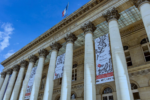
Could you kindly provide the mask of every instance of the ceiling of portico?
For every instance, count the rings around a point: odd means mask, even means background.
[[[119,29],[121,29],[138,21],[141,20],[141,16],[139,10],[134,6],[130,7],[129,9],[125,9],[127,10],[121,12],[120,14],[121,16],[119,20],[118,19]],[[96,38],[108,33],[109,32],[108,25],[106,21],[105,21],[101,23],[96,26],[97,28],[94,33],[93,40],[96,39]],[[75,40],[74,46],[74,50],[82,46],[84,46],[84,33],[81,33],[81,34],[77,36],[78,38],[76,42]],[[64,53],[65,53],[66,43],[66,42],[62,44],[62,47],[59,51],[58,55],[60,55]],[[47,57],[45,62],[47,62],[45,63],[49,62],[50,57],[51,53],[51,50],[49,54]]]

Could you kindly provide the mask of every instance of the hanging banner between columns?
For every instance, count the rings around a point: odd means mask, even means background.
[[[54,80],[62,77],[63,75],[64,64],[65,58],[65,53],[57,57],[56,65],[55,70]]]
[[[104,83],[114,81],[114,77],[112,65],[111,56],[110,50],[109,39],[108,34],[106,34],[100,37],[95,39],[95,46],[96,62],[96,84],[99,84]]]
[[[33,67],[31,73],[30,79],[29,80],[28,85],[25,96],[25,99],[30,99],[30,97],[32,89],[35,76],[37,67]]]

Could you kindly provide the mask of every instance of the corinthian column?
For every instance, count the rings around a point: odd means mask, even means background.
[[[114,7],[111,11],[109,11],[105,14],[103,14],[104,17],[108,23],[109,27],[109,31],[111,47],[112,55],[113,64],[115,77],[115,81],[117,94],[117,99],[120,100],[133,100],[133,95],[132,95],[130,83],[128,74],[126,62],[123,48],[121,38],[119,29],[117,20],[120,18],[120,14],[118,12]]]
[[[6,71],[8,72],[7,73],[3,84],[0,92],[0,100],[2,100],[5,92],[6,86],[7,86],[10,75],[12,72],[12,70],[10,69]]]
[[[53,82],[54,78],[54,75],[56,63],[56,60],[58,51],[61,47],[62,46],[58,43],[55,43],[50,46],[52,49],[51,57],[50,60],[49,67],[47,75],[46,84],[44,94],[43,100],[52,100],[53,88],[54,80]]]
[[[31,74],[32,69],[37,59],[37,56],[33,55],[29,57],[29,63],[28,67],[24,81],[22,87],[21,92],[19,98],[19,100],[24,100],[26,92],[28,85],[28,84]]]
[[[13,68],[13,72],[11,77],[10,80],[10,81],[7,88],[6,92],[4,96],[4,99],[2,100],[10,100],[11,95],[16,78],[17,74],[17,73],[19,69],[19,65],[15,65]]]
[[[11,96],[11,99],[9,100],[18,100],[19,93],[22,83],[25,70],[25,67],[27,67],[28,62],[24,60],[22,62],[21,60],[20,66],[21,64],[21,68],[20,68],[18,76],[14,87],[13,92]]]
[[[1,73],[0,82],[0,90],[2,86],[2,85],[4,81],[4,79],[6,75],[6,73],[4,72]]]
[[[142,19],[146,30],[149,41],[150,41],[150,0],[132,0],[136,7],[139,8],[139,9],[141,13]]]
[[[84,63],[84,100],[96,100],[96,91],[95,84],[96,86],[95,81],[95,73],[94,58],[94,53],[93,38],[93,32],[95,31],[96,27],[90,22],[81,27],[84,32],[85,36],[85,48]]]
[[[65,39],[67,43],[66,44],[65,60],[64,67],[64,68],[62,80],[61,92],[61,96],[60,100],[70,100],[71,94],[71,90],[72,76],[72,70],[73,56],[73,45],[74,41],[78,38],[73,34],[69,34]]]
[[[48,54],[48,51],[44,49],[43,49],[39,51],[39,60],[38,65],[36,71],[35,77],[33,85],[31,94],[30,99],[31,100],[37,100],[38,96],[38,94],[40,86],[42,75],[44,64],[45,59],[47,54]]]

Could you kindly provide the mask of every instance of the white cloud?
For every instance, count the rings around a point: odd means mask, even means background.
[[[4,58],[8,58],[9,57],[15,53],[13,50],[10,50],[5,56],[4,54]]]
[[[4,30],[2,31],[0,31],[0,51],[4,50],[5,48],[9,46],[9,40],[11,37],[10,36],[12,33],[14,29],[10,23],[5,23],[0,27]]]

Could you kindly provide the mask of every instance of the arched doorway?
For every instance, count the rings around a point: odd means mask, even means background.
[[[133,83],[131,83],[131,88],[133,95],[134,100],[140,100],[140,98],[137,85]]]
[[[113,98],[112,89],[108,87],[104,89],[102,96],[102,100],[113,100]]]

